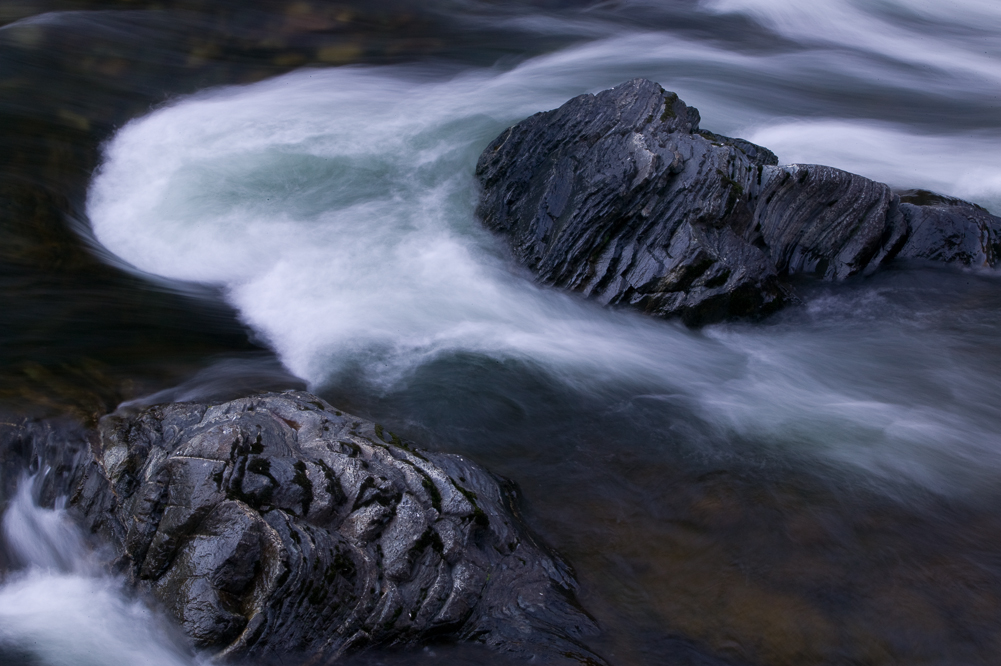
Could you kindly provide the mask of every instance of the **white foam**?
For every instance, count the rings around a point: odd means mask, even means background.
[[[20,481],[17,493],[3,517],[3,536],[6,547],[26,568],[11,574],[0,585],[0,654],[11,649],[31,656],[43,666],[196,666],[200,664],[169,638],[160,619],[145,605],[129,598],[120,580],[98,574],[99,567],[92,563],[79,532],[61,509],[41,509],[32,498],[33,478]]]
[[[48,572],[35,569],[11,579],[0,587],[0,645],[7,645],[32,655],[44,666],[106,666],[110,664],[125,666],[192,666],[193,660],[167,642],[150,610],[138,602],[128,601],[121,587],[112,580]]]
[[[537,286],[506,261],[501,243],[480,229],[473,215],[476,194],[472,171],[481,148],[507,125],[589,89],[600,89],[636,75],[656,77],[724,126],[757,126],[753,139],[809,161],[833,162],[878,178],[955,193],[961,177],[972,173],[983,197],[994,197],[1001,187],[989,148],[969,156],[968,172],[940,168],[944,155],[973,145],[951,136],[930,137],[866,123],[780,120],[720,102],[709,84],[684,88],[695,74],[680,63],[737,78],[744,72],[781,74],[804,64],[791,56],[738,53],[648,34],[627,34],[528,61],[511,71],[476,70],[450,78],[419,68],[346,68],[300,72],[252,86],[211,92],[181,101],[125,126],[107,146],[104,163],[91,188],[87,209],[97,238],[111,251],[141,270],[176,279],[220,284],[247,323],[268,340],[291,371],[319,387],[347,367],[361,366],[373,386],[391,386],[415,367],[448,353],[469,352],[535,364],[584,390],[608,381],[638,381],[666,394],[689,396],[703,420],[727,432],[801,450],[822,451],[882,475],[897,475],[939,487],[956,486],[955,475],[1001,469],[1001,414],[993,407],[984,415],[954,395],[913,389],[976,381],[990,393],[998,388],[980,367],[949,362],[911,363],[902,383],[886,383],[897,364],[882,357],[888,340],[918,356],[930,354],[942,344],[932,333],[905,334],[886,316],[875,323],[878,335],[858,345],[823,327],[781,332],[724,326],[704,338],[667,323],[607,310]],[[864,138],[854,150],[843,147],[850,133]],[[806,141],[811,129],[823,137]]]
[[[61,504],[54,510],[44,510],[38,507],[32,496],[33,481],[24,476],[19,483],[15,497],[3,515],[2,526],[3,540],[12,556],[23,565],[48,571],[75,573],[87,573],[91,570],[79,531],[68,519]]]

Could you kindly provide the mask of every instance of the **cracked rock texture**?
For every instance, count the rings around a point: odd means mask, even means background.
[[[831,167],[815,165],[779,166],[775,155],[763,147],[699,129],[699,112],[649,80],[637,79],[595,95],[581,95],[551,112],[539,113],[506,130],[485,149],[475,170],[483,191],[477,213],[488,227],[506,236],[517,259],[531,269],[542,283],[577,291],[604,304],[632,306],[655,316],[677,316],[692,325],[770,313],[792,298],[791,275],[809,275],[832,281],[870,272],[897,256],[991,267],[997,262],[1001,220],[972,204],[927,193],[900,197],[883,184]]]
[[[51,433],[28,431],[5,437],[22,445],[4,447],[11,451],[33,448],[22,443],[34,438],[34,456],[46,456],[53,470],[48,496],[70,488],[70,512],[116,551],[117,565],[138,588],[154,596],[197,646],[224,658],[305,654],[325,663],[352,648],[373,644],[410,644],[437,637],[480,641],[503,650],[603,663],[578,640],[597,629],[573,599],[576,585],[568,566],[532,538],[516,517],[512,493],[482,468],[459,456],[422,451],[410,447],[378,425],[340,412],[309,393],[288,392],[250,397],[219,404],[174,403],[102,418],[97,433],[81,436],[57,450],[47,451]]]

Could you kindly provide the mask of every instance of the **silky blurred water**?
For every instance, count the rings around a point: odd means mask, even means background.
[[[969,199],[1001,214],[1000,8],[989,2],[709,0],[702,2],[471,2],[262,5],[252,13],[228,13],[224,2],[199,8],[47,14],[0,28],[0,41],[23,82],[50,77],[49,98],[15,85],[4,112],[23,119],[50,113],[73,132],[63,142],[93,155],[73,163],[23,149],[7,172],[29,173],[49,191],[67,191],[68,227],[82,238],[81,266],[97,257],[108,278],[72,278],[40,290],[42,303],[90,284],[97,307],[43,311],[18,295],[27,274],[92,275],[34,252],[10,260],[10,298],[24,321],[6,332],[10,361],[45,348],[32,382],[76,386],[76,358],[100,358],[84,375],[112,400],[197,399],[303,381],[339,406],[372,417],[427,446],[464,453],[520,484],[531,525],[577,567],[584,603],[605,629],[595,646],[614,663],[990,663],[1001,644],[1001,571],[996,558],[1001,524],[994,516],[1001,467],[1000,278],[996,273],[904,265],[843,285],[801,284],[802,303],[758,324],[725,324],[696,331],[590,303],[534,284],[475,218],[473,167],[480,150],[507,125],[639,75],[654,79],[701,111],[703,128],[767,145],[786,163],[823,163],[845,168],[903,189],[922,188]],[[0,610],[34,574],[40,590],[58,590],[61,578],[28,573],[0,587]],[[65,52],[93,60],[87,75],[104,87],[78,87],[85,74],[47,60]],[[370,656],[394,664],[431,657],[407,651]],[[52,235],[36,234],[26,247],[51,247]],[[97,573],[72,579],[108,591]],[[75,324],[40,335],[58,318]],[[242,325],[251,342],[236,343]]]
[[[392,391],[423,365],[462,353],[535,365],[583,394],[625,389],[685,401],[687,413],[726,441],[736,436],[805,454],[816,452],[880,475],[910,479],[940,492],[969,491],[977,478],[991,485],[1001,469],[1001,414],[991,345],[970,358],[945,353],[956,342],[951,296],[929,295],[919,311],[893,303],[898,285],[814,296],[788,324],[720,326],[694,333],[673,325],[599,307],[535,285],[506,259],[501,242],[480,229],[474,215],[476,186],[471,173],[483,146],[509,124],[585,90],[597,90],[644,70],[687,98],[701,87],[671,79],[693,46],[661,34],[623,34],[527,60],[512,69],[466,70],[413,66],[305,70],[246,88],[211,91],[171,105],[124,127],[105,148],[105,160],[90,190],[87,212],[98,242],[134,268],[168,278],[220,285],[244,322],[262,335],[290,371],[317,388],[336,383],[339,374],[356,367],[373,391]],[[798,144],[797,157],[823,163],[855,160],[860,170],[897,185],[982,194],[986,204],[1001,191],[997,142],[983,142],[978,154],[967,150],[967,137],[925,136],[863,122],[757,118],[753,134]],[[708,99],[702,106],[706,127],[743,135],[728,119],[742,113],[737,102]],[[700,46],[719,60],[724,52],[717,47]],[[794,141],[797,133],[819,138],[813,143]],[[968,170],[944,167],[963,160]],[[994,302],[979,305],[987,318]],[[731,73],[751,63],[730,63]]]
[[[41,477],[23,476],[1,522],[2,544],[21,568],[0,579],[0,659],[5,664],[50,664],[54,666],[104,666],[108,664],[147,664],[151,666],[192,666],[197,662],[147,605],[128,597],[124,582],[104,574],[85,544],[83,536],[61,508],[46,509],[39,507],[35,496]]]

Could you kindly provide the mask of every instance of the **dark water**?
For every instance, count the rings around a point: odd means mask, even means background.
[[[803,284],[803,304],[760,324],[731,324],[696,332],[595,306],[532,285],[474,220],[472,167],[481,148],[505,127],[535,112],[637,76],[652,77],[700,109],[706,129],[751,138],[775,150],[782,161],[838,165],[902,188],[922,187],[970,199],[1001,213],[1001,11],[990,2],[896,2],[717,0],[702,2],[299,2],[27,3],[4,6],[0,31],[0,313],[0,407],[7,416],[68,414],[86,422],[127,400],[187,399],[306,384],[339,406],[377,420],[429,447],[463,453],[519,484],[528,521],[574,564],[582,585],[581,600],[604,628],[593,646],[613,663],[888,664],[992,664],[1001,650],[1001,520],[996,517],[1001,464],[1001,280],[996,273],[903,266],[839,288]],[[7,513],[8,536],[35,565],[0,588],[0,657],[32,664],[191,664],[194,659],[161,623],[91,565],[58,514],[38,510],[25,495]],[[474,647],[429,646],[428,650],[365,654],[358,663],[507,663]]]

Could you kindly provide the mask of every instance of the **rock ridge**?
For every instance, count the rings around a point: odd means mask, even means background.
[[[410,645],[434,639],[473,641],[527,656],[558,657],[595,664],[605,663],[580,641],[597,627],[574,599],[577,586],[569,566],[532,536],[517,517],[514,490],[462,456],[420,450],[374,423],[343,413],[308,392],[289,391],[248,397],[221,403],[172,403],[104,417],[97,428],[60,447],[52,447],[53,434],[35,426],[7,438],[7,454],[42,456],[52,468],[43,497],[69,493],[69,514],[114,551],[115,567],[141,592],[150,596],[178,622],[195,646],[222,660],[298,655],[328,664],[349,650],[371,645]]]
[[[794,299],[791,276],[804,275],[835,281],[870,273],[896,257],[958,263],[969,266],[995,266],[1001,253],[1001,219],[970,203],[931,194],[900,196],[886,185],[839,169],[818,165],[778,165],[778,158],[763,146],[701,130],[699,112],[651,80],[636,79],[597,94],[576,97],[555,110],[537,114],[504,131],[482,152],[475,171],[482,190],[477,213],[487,227],[507,237],[516,259],[531,269],[542,283],[577,291],[604,304],[629,306],[656,316],[679,317],[690,325],[765,315]]]

